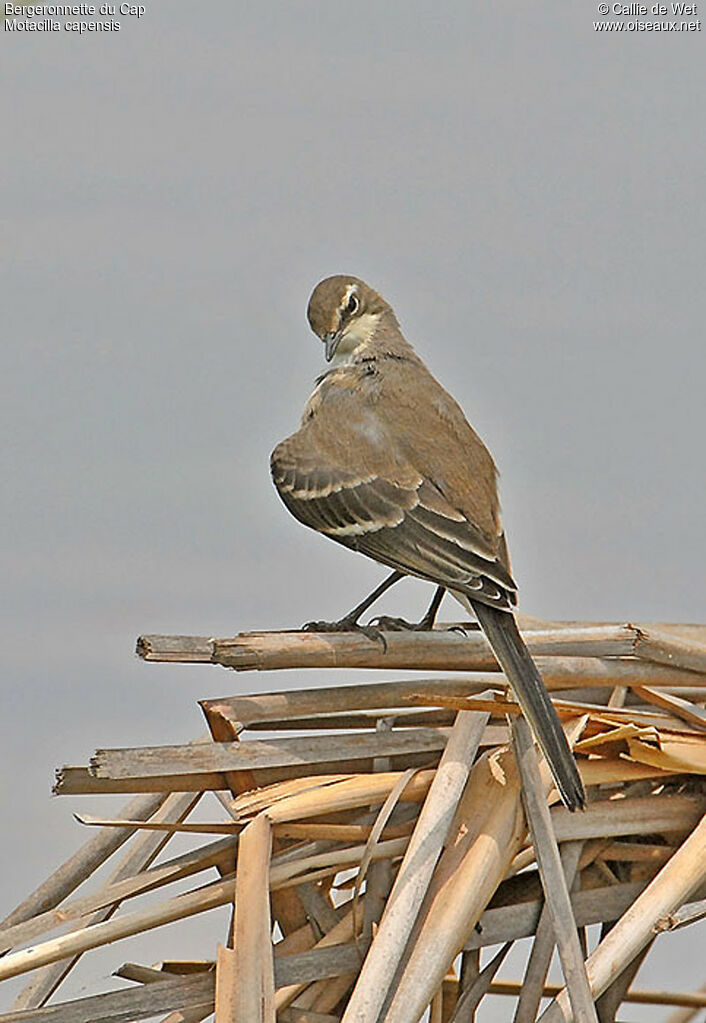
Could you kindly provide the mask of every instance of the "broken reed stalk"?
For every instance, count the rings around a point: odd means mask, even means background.
[[[216,1023],[236,1023],[247,1020],[257,1023],[274,1023],[275,1019],[270,907],[269,900],[269,868],[272,843],[271,823],[265,814],[261,814],[246,827],[240,838],[238,853],[235,898],[234,955],[228,959],[228,968],[234,977],[230,985],[235,996],[226,1010],[217,1011]]]
[[[534,1023],[538,1012],[549,967],[556,942],[551,915],[546,900],[539,920],[520,991],[513,1023]],[[561,862],[567,885],[570,892],[576,875],[580,856],[584,843],[580,842],[567,842],[560,848]],[[575,925],[572,905],[571,918]]]
[[[59,773],[54,792],[60,795],[80,795],[122,793],[132,790],[163,792],[185,792],[220,791],[223,786],[223,774],[218,772],[175,775],[147,775],[118,779],[98,778],[90,774],[88,768],[78,767],[65,767]],[[641,777],[651,777],[689,772],[688,766],[682,763],[667,761],[661,756],[659,763],[652,765],[613,760],[588,761],[585,766],[591,772],[605,773],[605,782],[636,780]],[[274,780],[273,774],[280,778],[293,778],[301,775],[302,767],[259,772],[252,786],[267,785]],[[328,774],[336,768],[348,771],[349,775],[369,769],[369,761],[344,761],[321,765],[320,769]],[[489,725],[483,738],[483,745],[501,745],[507,740],[507,733],[496,729],[494,738],[488,742],[488,732],[494,727]],[[420,758],[417,763],[429,762],[426,755],[414,754]],[[590,784],[602,784],[599,779]]]
[[[244,633],[231,638],[211,639],[205,637],[141,636],[137,642],[137,654],[145,660],[194,663],[215,663],[238,670],[268,670],[297,667],[369,667],[455,670],[496,671],[498,667],[488,643],[480,632],[469,632],[464,635],[440,628],[431,632],[393,632],[386,635],[387,648],[359,633],[272,632]],[[535,656],[602,657],[635,657],[691,672],[706,672],[706,627],[692,625],[690,638],[670,633],[671,625],[661,625],[657,630],[629,625],[585,625],[522,630],[525,640]]]
[[[523,717],[513,721],[513,743],[522,781],[522,793],[526,816],[539,868],[541,880],[572,1008],[577,1023],[598,1023],[596,1012],[586,974],[583,955],[579,942],[568,889],[547,804],[545,788],[542,784],[535,746],[529,726]]]
[[[90,769],[96,778],[122,778],[248,771],[289,767],[299,764],[331,763],[340,760],[362,760],[380,756],[406,756],[412,753],[438,753],[445,748],[449,728],[411,728],[393,733],[364,733],[349,735],[321,735],[279,739],[272,741],[262,740],[212,743],[202,749],[189,746],[155,747],[128,749],[98,750],[91,760]]]

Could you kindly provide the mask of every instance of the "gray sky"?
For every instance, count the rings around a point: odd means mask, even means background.
[[[704,33],[595,32],[596,4],[547,2],[516,11],[487,3],[261,3],[148,0],[144,18],[122,18],[119,33],[3,33],[3,340],[0,357],[5,554],[3,609],[2,817],[6,825],[0,905],[9,909],[84,839],[70,811],[106,812],[112,801],[48,799],[53,770],[60,763],[86,763],[94,748],[184,741],[203,730],[196,699],[302,683],[297,677],[235,676],[216,669],[144,665],[132,656],[139,632],[229,634],[242,629],[287,626],[343,612],[384,575],[376,566],[306,531],[288,516],[269,483],[268,451],[294,428],[321,362],[321,348],[304,321],[309,291],[323,275],[350,271],[377,287],[393,304],[409,339],[462,404],[501,466],[505,519],[524,612],[557,619],[704,621],[706,491],[703,468],[704,403]],[[697,931],[663,941],[642,980],[675,988],[701,984]],[[145,941],[143,958],[211,953],[223,932],[223,920],[201,920],[190,945],[169,928]],[[423,584],[405,583],[387,608],[414,615],[427,598]],[[107,974],[134,951],[125,942],[97,959]],[[635,1007],[634,1021],[665,1018]],[[96,988],[96,973],[86,966],[86,993]]]

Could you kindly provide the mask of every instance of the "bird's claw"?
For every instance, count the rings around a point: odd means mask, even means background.
[[[424,631],[431,627],[422,622],[416,623],[412,623],[401,617],[387,616],[383,615],[375,617],[371,621],[371,625],[379,629],[383,629],[387,631]]]
[[[383,652],[387,652],[387,642],[380,629],[371,624],[363,625],[350,618],[344,618],[337,621],[312,621],[305,623],[302,627],[302,631],[326,633],[343,632],[360,632],[372,641],[382,646]]]
[[[414,623],[400,617],[378,616],[371,621],[376,628],[388,631],[415,631],[419,632],[432,631],[442,631],[457,632],[465,636],[468,630],[478,629],[480,627],[475,623],[470,623],[466,627],[459,625],[450,626],[445,629],[435,628],[434,622],[425,617],[418,622]]]

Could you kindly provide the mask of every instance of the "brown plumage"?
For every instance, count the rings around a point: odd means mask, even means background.
[[[396,570],[443,585],[476,614],[545,753],[564,801],[572,808],[583,805],[583,791],[576,767],[546,691],[515,625],[512,609],[517,600],[500,519],[496,467],[484,444],[466,420],[461,408],[436,380],[404,338],[393,310],[378,293],[356,277],[340,275],[323,280],[312,293],[308,310],[310,326],[324,342],[326,357],[334,366],[320,377],[304,413],[299,431],[277,446],[271,457],[272,478],[285,505],[300,522]]]

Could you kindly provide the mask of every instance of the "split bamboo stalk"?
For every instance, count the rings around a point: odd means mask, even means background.
[[[607,730],[614,723],[624,722],[638,726],[692,733],[698,730],[691,724],[687,725],[678,717],[671,714],[656,712],[649,707],[645,709],[632,706],[624,708],[609,707],[598,703],[571,701],[554,698],[553,703],[558,715],[564,718],[586,714],[593,715]],[[493,698],[484,698],[485,694],[473,695],[440,695],[432,698],[437,705],[452,709],[476,709],[480,711],[489,711],[494,717],[505,716],[520,716],[521,712],[518,702],[506,700],[504,693]],[[425,705],[430,702],[428,697],[415,694],[408,701],[416,704]]]
[[[229,1023],[237,1018],[235,1014],[240,983],[236,967],[236,954],[235,950],[219,944],[217,950],[215,989],[215,1023]],[[248,978],[243,978],[246,983]]]
[[[82,795],[136,792],[191,792],[212,790],[219,791],[223,786],[223,775],[218,772],[172,775],[152,775],[122,778],[99,778],[91,774],[88,767],[64,767],[58,771],[54,792],[58,795]],[[664,764],[662,768],[656,765],[632,763],[612,759],[589,762],[589,769],[606,772],[605,782],[614,777],[615,781],[629,780],[631,770],[635,777],[652,777],[662,773],[684,773],[687,767]],[[497,726],[488,726],[483,738],[483,745],[497,745],[506,740],[508,734]],[[363,761],[331,761],[331,769],[337,768],[339,773],[346,771],[350,774],[366,766]],[[301,773],[301,768],[293,767],[276,771],[278,778],[294,778]],[[260,782],[248,786],[253,789],[256,784],[267,784],[272,771],[264,769],[259,772]],[[414,754],[420,758],[417,763],[424,763],[424,754]],[[593,784],[603,783],[604,778],[586,783]],[[411,765],[414,761],[408,757],[407,763]]]
[[[88,766],[76,766],[66,765],[56,770],[55,783],[52,790],[54,795],[91,795],[145,793],[152,793],[166,797],[169,793],[180,792],[197,792],[222,790],[224,784],[223,775],[219,773],[210,773],[185,775],[174,778],[170,776],[152,776],[140,779],[108,779],[98,778],[91,774]]]
[[[494,663],[484,636],[476,631],[464,635],[441,628],[425,633],[386,633],[387,649],[359,633],[273,632],[242,633],[232,638],[213,639],[194,637],[144,635],[137,640],[137,654],[145,660],[197,663],[215,663],[240,670],[264,670],[293,667],[417,667],[435,667],[441,652],[442,670],[464,647],[466,659],[470,654],[482,664]],[[701,658],[706,632],[701,626],[693,626],[691,637],[669,635],[665,631],[670,626],[596,625],[592,623],[523,629],[524,639],[536,655],[639,656],[652,660],[668,657],[672,661],[683,660],[696,667],[689,670],[703,671]],[[476,670],[496,670],[481,666]]]
[[[514,1017],[513,1023],[534,1023],[541,1001],[543,988],[549,968],[555,945],[555,939],[551,915],[545,898],[545,900],[530,953]],[[570,891],[576,875],[583,842],[572,842],[563,844],[561,851],[561,859],[567,885]]]
[[[449,732],[447,728],[414,728],[384,733],[372,732],[348,735],[324,735],[232,742],[215,742],[199,747],[187,745],[97,750],[88,767],[96,777],[114,779],[246,771],[287,767],[299,764],[331,763],[341,760],[367,759],[378,756],[405,755],[416,752],[433,753],[444,749]]]
[[[300,717],[274,717],[267,720],[251,720],[246,727],[248,732],[270,731],[330,731],[373,730],[381,712],[373,710],[355,710],[351,712],[314,714]],[[396,726],[413,727],[449,727],[453,724],[454,712],[439,708],[410,706],[406,702],[389,710],[394,715]],[[474,682],[466,687],[469,695],[491,687]],[[497,691],[504,691],[504,686],[500,685]],[[499,683],[501,678],[495,677]]]
[[[238,854],[235,899],[234,956],[220,960],[220,968],[232,974],[232,980],[225,983],[235,993],[230,1005],[217,1006],[216,1023],[274,1023],[275,1019],[270,909],[269,904],[269,863],[272,845],[271,825],[267,816],[262,814],[249,824],[241,835]]]
[[[42,943],[31,948],[12,953],[0,960],[0,981],[115,941],[225,904],[232,899],[235,888],[235,881],[230,879],[215,883],[197,891],[178,896],[152,907],[88,926]]]
[[[274,726],[275,722],[295,719],[299,728],[303,719],[318,721],[319,728],[326,726],[331,715],[345,715],[347,721],[351,712],[371,712],[387,709],[405,708],[408,697],[422,692],[431,697],[435,695],[468,695],[495,687],[504,690],[504,680],[496,674],[478,680],[470,676],[443,678],[418,678],[406,680],[278,691],[199,701],[207,718],[217,713],[230,722],[232,727],[248,729],[257,724]],[[369,727],[374,727],[380,714],[371,714]]]
[[[488,718],[486,714],[462,711],[458,715],[422,809],[389,898],[376,937],[364,962],[354,991],[343,1016],[343,1023],[376,1023],[395,970],[400,962],[406,942],[422,903],[477,751],[479,742]]]
[[[158,775],[115,779],[94,777],[87,766],[79,767],[65,767],[58,771],[53,791],[54,795],[100,795],[145,792],[185,792],[222,791],[224,783],[223,774],[218,772],[176,775]],[[242,788],[243,792],[285,780],[295,780],[312,772],[312,766],[302,763],[285,768],[257,770],[249,773],[253,775],[252,783]],[[371,770],[372,762],[371,758],[367,760],[334,761],[313,766],[314,771],[328,776],[334,773],[354,774]],[[438,758],[438,753],[413,753],[404,757],[404,766],[428,766]],[[499,745],[502,740],[507,741],[507,733],[489,741],[487,745]]]
[[[123,827],[133,825],[136,831],[158,831],[171,834],[193,834],[202,835],[217,834],[234,836],[240,829],[234,821],[222,821],[210,823],[171,823],[147,821],[143,823],[116,818],[104,818],[85,814],[75,813],[74,817],[79,823],[89,827]]]
[[[685,902],[691,892],[706,880],[706,814],[699,824],[592,953],[586,963],[588,977],[594,996],[599,996],[616,976],[652,938],[657,921],[673,912]],[[565,988],[541,1016],[543,1023],[569,1022],[574,1019]]]
[[[113,973],[113,976],[119,977],[137,983],[156,983],[164,979],[168,976],[178,976],[175,974],[169,974],[165,971],[157,966],[146,966],[142,964],[130,962],[126,962]]]
[[[571,1005],[577,1023],[598,1023],[596,1012],[587,977],[565,876],[552,826],[545,790],[540,774],[536,750],[527,722],[522,717],[513,723],[513,743],[523,785],[522,798],[539,868],[547,906],[550,916]]]
[[[349,727],[352,720],[357,727],[372,726],[377,716],[373,712],[384,708],[407,709],[408,714],[412,713],[407,704],[409,697],[423,695],[429,698],[444,696],[469,696],[487,689],[503,690],[507,687],[501,674],[475,673],[452,677],[415,678],[411,680],[279,691],[200,701],[206,716],[219,714],[237,729],[271,726],[275,728],[286,727],[289,721],[300,727]],[[584,657],[576,659],[544,658],[543,675],[550,688],[567,688],[559,685],[562,678],[567,678],[571,686],[578,685],[588,689],[612,688],[616,677],[630,685],[648,684],[680,688],[696,685],[693,674],[654,666],[635,660],[598,660]],[[691,689],[694,694],[703,694],[703,688]],[[680,678],[684,679],[683,686],[677,685]]]
[[[706,671],[706,644],[704,635],[698,639],[671,635],[657,629],[636,627],[635,646],[634,652],[635,656],[654,662],[702,673]]]
[[[395,771],[375,774],[355,775],[331,782],[326,778],[299,779],[298,790],[280,799],[280,788],[272,788],[272,802],[267,789],[245,794],[234,801],[235,820],[244,821],[265,808],[273,824],[286,823],[381,802],[389,795],[403,772]],[[581,760],[578,765],[584,784],[592,785],[659,777],[669,777],[669,773],[653,766],[632,764],[626,761],[597,758],[590,760]],[[409,783],[401,797],[402,801],[419,802],[425,797],[435,775],[435,770],[419,771]],[[690,820],[695,813],[699,818],[705,801],[689,797],[680,797],[686,800],[680,807]],[[674,815],[666,808],[663,817],[670,823]],[[608,812],[607,823],[612,822],[615,814]],[[651,804],[651,809],[660,810],[661,804]],[[590,835],[566,835],[570,837],[594,837]],[[631,801],[625,804],[624,808],[633,805]],[[591,809],[591,821],[595,811]]]
[[[377,774],[355,776],[350,779],[293,795],[268,807],[267,814],[273,823],[288,823],[312,816],[319,816],[384,801],[404,772],[382,772]],[[400,797],[402,801],[420,802],[426,794],[434,778],[435,770],[425,770],[413,776]]]
[[[263,809],[270,806],[277,800],[308,790],[354,777],[353,773],[335,773],[337,774],[306,776],[276,781],[260,789],[242,794],[235,799],[228,802],[226,807],[231,815],[243,816],[243,807],[254,816]]]
[[[336,721],[331,727],[345,727],[343,715],[355,713],[369,727],[371,712],[379,700],[382,706],[411,713],[405,694],[472,696],[485,690],[506,691],[508,684],[496,667],[489,670],[453,662],[439,666],[439,670],[456,672],[454,677],[417,675],[405,681],[362,682],[359,689],[379,690],[358,705],[353,692],[349,698],[332,695],[338,690],[353,690],[356,686],[326,685],[321,689],[327,695],[319,708],[308,694],[311,690],[291,690],[292,701],[286,700],[287,690],[255,695],[247,694],[200,701],[203,708],[217,707],[239,723],[241,729],[264,728],[267,724],[276,722],[286,729],[288,720],[303,720],[311,729],[317,719]],[[692,700],[702,700],[706,680],[704,674],[628,658],[534,655],[549,689],[591,693],[606,707],[612,691],[618,686],[631,690],[640,685],[660,686]],[[388,664],[369,667],[394,667]]]
[[[367,841],[372,831],[372,826],[351,824],[316,824],[308,823],[279,824],[275,825],[275,833],[280,837],[315,840],[352,841]],[[387,824],[383,833],[387,838],[400,837],[411,834],[413,827],[413,821],[409,821],[396,825]]]

